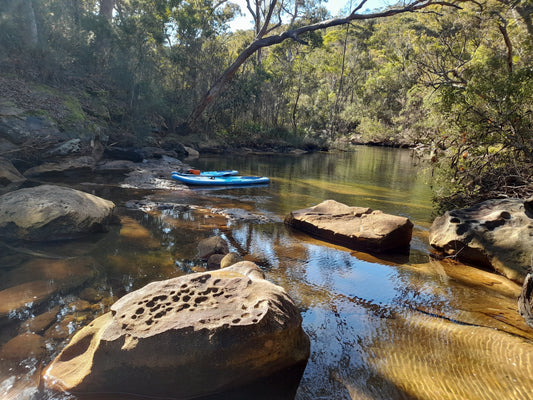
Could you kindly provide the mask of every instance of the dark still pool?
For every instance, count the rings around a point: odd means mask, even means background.
[[[297,389],[289,395],[297,399],[530,399],[533,392],[533,332],[516,312],[520,286],[498,275],[448,260],[438,261],[429,257],[428,233],[432,220],[431,177],[424,165],[408,150],[359,147],[348,153],[320,153],[298,156],[217,156],[188,161],[199,170],[237,170],[243,175],[269,176],[270,185],[236,188],[185,188],[170,180],[165,189],[141,190],[115,184],[91,182],[90,176],[68,185],[115,202],[121,223],[105,233],[78,240],[41,243],[2,243],[0,249],[0,394],[3,399],[87,399],[135,398],[131,395],[102,393],[86,395],[56,392],[47,388],[40,376],[76,333],[107,312],[120,298],[150,283],[206,270],[207,264],[198,257],[198,242],[219,235],[234,253],[259,265],[267,280],[285,289],[300,312],[303,329],[310,340],[310,355]],[[351,206],[366,207],[409,218],[415,224],[410,249],[406,254],[381,256],[368,254],[324,242],[284,225],[284,217],[292,211],[310,207],[329,198]],[[263,396],[272,389],[271,399],[280,398],[283,377],[271,380],[260,389]]]

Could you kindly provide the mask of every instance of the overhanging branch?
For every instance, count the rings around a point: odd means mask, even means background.
[[[428,0],[417,0],[402,7],[392,8],[385,10],[367,14],[359,14],[357,13],[366,2],[368,0],[363,0],[358,5],[347,17],[330,19],[292,29],[290,28],[280,34],[263,37],[259,36],[242,51],[234,62],[230,65],[210,88],[197,105],[187,120],[188,126],[193,126],[209,104],[217,97],[224,87],[227,82],[232,78],[244,62],[257,51],[263,48],[278,44],[288,39],[294,40],[300,43],[308,44],[298,36],[311,32],[351,23],[356,20],[368,20],[388,17],[404,13],[412,12],[416,12],[430,6],[435,6],[452,7],[458,9],[462,8],[455,2]],[[259,33],[265,34],[266,23],[262,28]],[[251,9],[249,0],[247,0],[248,9]],[[270,15],[273,8],[269,10]]]

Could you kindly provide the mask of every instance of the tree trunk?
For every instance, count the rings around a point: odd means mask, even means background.
[[[507,62],[508,72],[511,73],[513,72],[513,51],[512,44],[509,37],[508,32],[505,25],[500,23],[499,28],[500,32],[501,32],[505,42],[507,50]]]
[[[98,59],[98,63],[100,68],[106,68],[108,65],[110,57],[111,46],[111,42],[110,31],[107,29],[102,29],[96,39],[96,41],[99,55]],[[99,16],[104,19],[109,26],[112,22],[113,12],[115,6],[116,0],[100,0]]]
[[[115,0],[100,0],[100,2],[99,15],[103,17],[109,21],[111,21],[113,16],[113,12],[115,4]]]
[[[33,48],[37,46],[38,42],[38,33],[35,15],[32,0],[24,0],[22,4],[23,10],[23,16],[25,23],[24,30],[24,42],[28,47]]]
[[[531,42],[533,42],[533,22],[532,18],[533,12],[533,6],[530,5],[525,7],[520,6],[516,6],[515,10],[521,17],[525,25]]]

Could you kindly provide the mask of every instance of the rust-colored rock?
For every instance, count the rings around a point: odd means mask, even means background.
[[[264,279],[262,271],[253,263],[241,262],[222,270],[192,274],[164,281],[152,283],[123,297],[111,307],[112,312],[102,315],[75,335],[71,341],[46,370],[44,377],[49,387],[70,392],[123,392],[177,398],[193,398],[226,391],[255,382],[260,382],[277,373],[297,367],[302,370],[309,355],[309,341],[301,326],[302,319],[297,308],[283,289]]]
[[[291,212],[285,219],[285,223],[320,239],[352,249],[379,253],[406,250],[409,246],[411,240],[413,224],[408,218],[386,214],[380,211],[362,207],[353,207],[331,200],[327,200],[315,206]]]
[[[79,257],[63,260],[33,259],[3,275],[0,288],[5,285],[6,289],[0,290],[0,318],[27,307],[33,307],[45,301],[58,292],[66,292],[81,285],[96,275],[98,264],[92,257]]]
[[[0,360],[20,360],[32,357],[39,358],[43,356],[46,352],[45,342],[42,336],[32,333],[22,333],[9,341],[2,346],[0,350]]]
[[[19,329],[19,333],[24,333],[28,332],[35,333],[41,333],[49,327],[56,321],[58,313],[60,309],[59,305],[52,308],[52,309],[32,318],[22,323]]]

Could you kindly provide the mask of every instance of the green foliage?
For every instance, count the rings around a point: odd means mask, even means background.
[[[463,2],[461,11],[436,7],[423,13],[407,13],[390,18],[362,21],[301,36],[308,46],[289,39],[278,45],[262,49],[261,60],[252,57],[242,65],[216,103],[207,109],[199,127],[205,137],[212,135],[226,143],[271,146],[283,145],[322,146],[325,140],[356,137],[362,141],[392,144],[423,144],[430,150],[434,168],[436,200],[443,208],[459,206],[490,196],[524,196],[532,192],[533,60],[533,27],[528,3],[487,0],[480,3]],[[13,74],[61,88],[77,87],[63,94],[61,129],[71,129],[77,125],[108,124],[116,131],[134,133],[141,142],[155,130],[162,135],[175,133],[220,74],[254,40],[254,31],[227,32],[227,24],[237,11],[235,5],[206,0],[187,2],[180,0],[133,0],[117,2],[112,21],[99,14],[99,0],[3,0],[0,4],[0,72]],[[318,2],[299,2],[304,17],[295,20],[295,27],[325,20],[329,16]],[[37,106],[35,112],[50,112]]]

